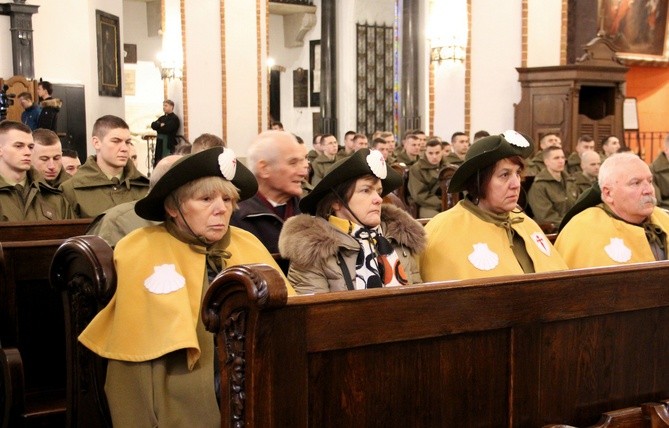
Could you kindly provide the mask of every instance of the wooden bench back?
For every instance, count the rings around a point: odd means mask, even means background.
[[[390,166],[397,172],[402,175],[403,179],[403,184],[397,189],[393,192],[407,208],[407,211],[412,217],[417,218],[418,216],[418,207],[415,202],[412,201],[408,190],[408,170],[410,169],[402,164],[395,163]]]
[[[6,365],[14,361],[10,372],[6,381],[16,386],[11,391],[5,390],[1,401],[11,404],[11,414],[5,413],[2,418],[48,419],[48,423],[57,425],[64,421],[65,403],[65,342],[62,305],[59,294],[50,287],[49,272],[51,260],[63,239],[50,240],[13,242],[0,242],[0,262],[2,277],[0,284],[0,343]],[[21,391],[17,396],[10,395],[16,391]]]
[[[461,194],[457,192],[455,193],[449,193],[448,189],[451,180],[458,166],[453,164],[448,164],[441,169],[439,173],[439,183],[441,194],[441,207],[443,212],[455,206],[461,198]]]
[[[0,222],[0,242],[17,241],[32,241],[58,239],[64,239],[75,236],[84,235],[92,220],[90,217],[85,219],[62,220],[33,222]]]
[[[268,267],[232,267],[214,281],[204,300],[203,315],[207,328],[217,334],[222,386],[221,410],[225,427],[245,423],[247,427],[366,426],[509,426],[536,427],[555,422],[580,426],[594,424],[604,412],[667,397],[669,390],[669,337],[664,329],[669,321],[669,261],[626,266],[434,284],[286,298],[283,284]]]

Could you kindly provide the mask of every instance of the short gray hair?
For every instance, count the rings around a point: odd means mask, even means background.
[[[620,153],[616,153],[608,157],[601,165],[598,177],[598,181],[600,188],[609,187],[616,181],[620,172],[624,171],[627,164],[634,160],[641,160],[637,155],[631,152],[622,152]]]
[[[271,130],[267,130],[259,134],[250,145],[247,154],[247,161],[248,167],[253,174],[256,175],[258,162],[265,160],[270,165],[275,163],[279,155],[279,146],[281,141],[289,140],[297,144],[297,140],[294,135],[287,131]]]

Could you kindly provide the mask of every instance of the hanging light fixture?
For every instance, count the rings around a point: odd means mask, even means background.
[[[428,37],[431,49],[430,54],[431,62],[456,64],[464,62],[466,56],[467,40],[467,5],[466,0],[432,0],[430,3],[430,11],[428,33]]]

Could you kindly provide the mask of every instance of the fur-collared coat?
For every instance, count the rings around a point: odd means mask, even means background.
[[[347,290],[346,282],[336,254],[341,254],[351,276],[351,281],[355,283],[355,267],[360,245],[354,238],[337,229],[323,218],[303,214],[290,218],[285,222],[279,240],[279,247],[282,257],[290,260],[288,279],[298,294],[316,293]],[[426,246],[425,232],[422,226],[404,211],[392,205],[383,204],[382,208],[381,221],[381,229],[383,234],[392,244],[411,284],[422,282],[418,256]]]

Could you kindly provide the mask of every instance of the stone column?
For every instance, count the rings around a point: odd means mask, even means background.
[[[323,0],[321,6],[321,80],[320,105],[322,117],[322,133],[337,135],[337,102],[336,95],[337,91],[336,72],[336,0]]]
[[[13,70],[14,75],[19,75],[30,79],[34,79],[34,61],[33,42],[32,15],[37,12],[39,6],[23,4],[25,0],[14,3],[6,3],[0,4],[0,14],[10,16],[10,27],[12,48]]]
[[[403,0],[401,12],[401,27],[400,31],[401,43],[401,67],[400,80],[400,140],[406,131],[412,129],[417,129],[421,127],[421,119],[419,115],[419,38],[421,31],[421,24],[419,13],[419,0]]]

